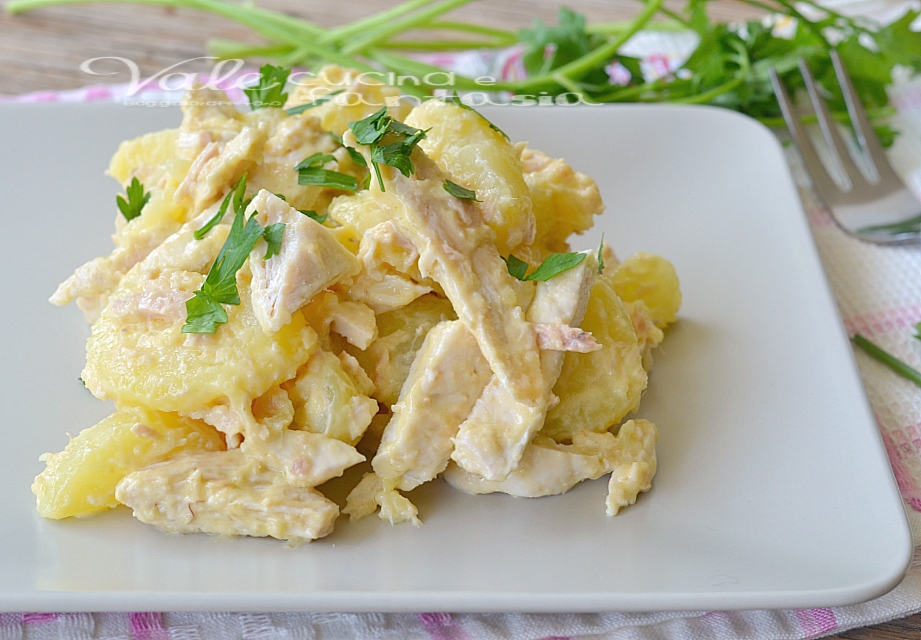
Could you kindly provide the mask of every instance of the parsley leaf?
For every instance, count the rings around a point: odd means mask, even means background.
[[[316,152],[295,165],[295,170],[299,170],[307,168],[315,168],[320,167],[324,164],[331,161],[335,161],[335,157],[331,155],[320,152]]]
[[[231,202],[234,202],[234,210],[241,207],[245,209],[243,202],[246,186],[246,175],[244,175],[225,197],[221,204],[217,213],[204,225],[193,233],[195,240],[201,240],[215,226],[222,220]]]
[[[524,280],[528,268],[528,264],[512,254],[510,254],[507,258],[503,258],[507,265],[509,273],[518,280]]]
[[[412,151],[425,136],[425,131],[406,125],[390,118],[385,107],[360,121],[351,122],[349,125],[359,144],[367,145],[371,152],[371,163],[381,191],[385,190],[378,164],[384,164],[395,167],[406,177],[414,173],[414,166],[410,158]]]
[[[512,255],[505,259],[510,274],[517,279],[524,281],[538,281],[545,282],[553,277],[574,267],[581,263],[586,257],[586,253],[572,252],[573,253],[552,254],[545,259],[538,268],[529,274],[525,275],[528,267],[527,263]]]
[[[364,145],[370,145],[379,141],[386,133],[392,120],[387,114],[387,110],[385,106],[383,108],[371,115],[359,121],[350,122],[349,126],[355,136],[358,143]]]
[[[245,214],[242,201],[237,208],[231,230],[199,291],[194,292],[194,297],[186,302],[187,314],[186,324],[182,328],[182,333],[214,333],[218,325],[228,322],[226,310],[220,305],[225,304],[240,305],[240,299],[236,281],[236,274],[245,262],[258,239],[263,235],[264,231],[253,216],[244,223]]]
[[[553,254],[547,257],[535,271],[523,278],[528,281],[535,280],[544,282],[555,276],[580,264],[585,258],[587,254],[581,253],[566,253],[562,254]]]
[[[331,155],[318,152],[306,158],[294,167],[298,172],[298,184],[327,187],[348,191],[356,191],[358,187],[357,180],[351,175],[331,170],[323,169],[322,165],[336,159]]]
[[[262,236],[267,244],[267,250],[263,260],[267,260],[273,256],[279,254],[283,235],[286,225],[283,223],[276,223],[265,227],[262,232]]]
[[[443,184],[444,189],[450,194],[455,197],[462,199],[472,200],[478,202],[482,202],[477,199],[475,191],[467,189],[449,180],[445,180]]]
[[[345,148],[351,160],[356,164],[363,167],[367,168],[367,163],[364,157],[360,152],[353,148],[345,146]]]
[[[299,170],[298,175],[298,185],[305,185],[327,187],[348,191],[356,191],[358,187],[357,179],[350,175],[330,170],[313,167]]]
[[[334,97],[344,92],[344,90],[338,90],[323,96],[311,102],[286,109],[285,112],[289,115],[297,115],[307,110],[320,106]]]
[[[322,224],[328,219],[328,214],[317,214],[317,212],[313,210],[297,210],[302,214],[312,219],[321,224]]]
[[[259,83],[253,87],[245,88],[244,93],[248,96],[252,110],[267,107],[281,108],[289,96],[284,91],[291,69],[266,64],[260,68],[260,76]]]
[[[598,272],[599,275],[603,273],[605,265],[604,262],[603,257],[604,237],[603,233],[601,239],[599,246],[597,254]]]
[[[127,200],[121,196],[117,196],[117,204],[120,211],[128,222],[139,216],[143,208],[147,203],[151,196],[150,192],[145,192],[143,185],[138,181],[137,177],[133,177],[131,182],[126,189]]]
[[[187,314],[186,324],[182,328],[182,333],[205,333],[212,334],[216,332],[218,325],[228,322],[228,314],[222,306],[200,290],[194,292],[194,297],[186,302]]]

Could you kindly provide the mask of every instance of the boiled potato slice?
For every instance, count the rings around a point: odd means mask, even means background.
[[[358,442],[378,410],[377,402],[361,393],[356,382],[343,369],[341,359],[330,352],[318,350],[298,374],[294,382],[284,384],[295,407],[294,424],[296,428],[326,435],[352,445]]]
[[[306,78],[301,76],[309,74],[296,74],[291,79],[294,86],[285,108],[313,102],[333,92],[341,92],[324,103],[305,112],[305,116],[319,118],[324,129],[340,136],[349,128],[349,123],[362,119],[376,112],[384,106],[388,107],[389,115],[402,122],[411,105],[400,99],[400,89],[382,83],[370,74],[354,69],[345,68],[334,65],[329,65],[322,68],[318,73]]]
[[[678,277],[674,267],[668,260],[657,255],[639,251],[619,264],[611,277],[611,282],[618,296],[626,303],[643,300],[655,325],[661,329],[674,322],[682,300]]]
[[[486,223],[496,232],[498,252],[505,257],[518,245],[531,243],[534,237],[535,225],[531,207],[530,191],[522,175],[522,165],[515,148],[502,134],[491,128],[486,120],[475,112],[440,100],[429,100],[414,109],[407,118],[406,125],[427,130],[426,137],[420,142],[420,147],[452,181],[475,192]]]
[[[600,350],[585,354],[567,353],[564,360],[563,370],[552,392],[560,398],[559,404],[549,410],[541,433],[559,442],[570,441],[573,435],[583,429],[600,432],[621,421],[627,413],[636,409],[647,383],[647,377],[631,319],[611,285],[603,278],[598,278],[593,287],[581,328],[590,332],[602,346]]]
[[[202,241],[187,241],[181,233],[171,238],[128,273],[93,327],[87,346],[87,363],[82,376],[89,390],[102,399],[112,398],[119,404],[140,405],[163,411],[193,412],[225,399],[241,409],[274,385],[293,378],[298,368],[308,360],[317,343],[316,333],[309,327],[300,311],[293,313],[292,321],[272,336],[265,335],[253,311],[248,279],[241,270],[237,278],[240,306],[225,306],[230,320],[213,334],[186,334],[181,332],[186,319],[185,301],[201,286],[205,276],[198,272],[208,269],[227,232],[226,226],[213,229]]]
[[[536,266],[551,253],[570,251],[567,238],[574,233],[581,233],[592,226],[593,216],[602,213],[604,207],[597,184],[592,178],[575,170],[562,159],[552,158],[544,153],[521,144],[519,146],[525,181],[529,187],[536,226],[536,234],[532,247],[521,249],[520,256]]]
[[[373,397],[389,407],[396,403],[413,361],[429,330],[441,321],[457,319],[450,302],[431,293],[418,298],[404,307],[377,316],[379,338],[364,351],[349,350],[368,374],[376,387]]]
[[[219,451],[225,448],[223,439],[216,430],[202,422],[138,407],[124,407],[94,426],[84,430],[59,453],[45,454],[41,458],[48,466],[35,480],[32,489],[37,497],[38,512],[44,517],[54,519],[88,515],[116,507],[115,490],[117,483],[128,474],[181,452]]]

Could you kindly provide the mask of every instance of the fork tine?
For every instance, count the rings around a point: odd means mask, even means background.
[[[870,123],[864,108],[857,96],[852,82],[846,71],[837,51],[832,49],[831,57],[838,81],[843,94],[850,119],[859,143],[874,170],[881,181],[900,180],[890,165],[884,150]]]
[[[825,101],[819,92],[818,87],[804,59],[800,58],[799,63],[799,68],[805,82],[813,108],[818,119],[823,136],[835,160],[844,170],[851,187],[866,183],[865,179],[853,160],[840,134],[837,126],[832,117]]]
[[[819,158],[797,114],[793,108],[792,102],[784,86],[780,81],[775,69],[771,67],[769,71],[771,82],[786,125],[793,141],[803,159],[808,173],[816,190],[822,199],[829,204],[840,191],[836,183],[831,179]]]

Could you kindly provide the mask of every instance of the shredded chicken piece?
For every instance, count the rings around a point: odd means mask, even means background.
[[[560,323],[553,324],[534,324],[539,349],[543,351],[551,351],[587,353],[601,349],[602,345],[593,338],[592,334],[581,329]]]
[[[526,447],[542,425],[548,409],[553,399],[552,389],[562,370],[564,353],[560,351],[540,351],[542,377],[538,400],[532,404],[526,404],[511,395],[498,376],[493,377],[454,438],[455,448],[451,458],[465,470],[493,481],[501,481],[517,466]],[[577,326],[583,318],[593,283],[597,274],[597,261],[590,253],[579,265],[544,282],[539,283],[535,297],[528,311],[528,320],[537,325],[562,325]]]
[[[420,253],[419,268],[422,276],[430,276],[440,284],[460,319],[476,339],[493,372],[515,400],[527,405],[538,404],[541,393],[540,359],[533,330],[525,319],[517,293],[506,265],[494,246],[495,234],[486,224],[473,203],[452,196],[443,189],[443,178],[437,168],[420,150],[413,154],[417,174],[408,178],[383,166],[388,189],[392,189],[402,202],[399,227]]]
[[[380,478],[374,473],[365,473],[360,482],[350,493],[343,513],[349,515],[350,520],[357,520],[373,514],[380,507],[379,517],[394,525],[406,522],[411,522],[417,526],[421,525],[417,509],[414,504],[396,490],[392,488],[385,487]]]
[[[452,450],[452,438],[490,378],[491,372],[472,335],[460,321],[444,321],[430,330],[414,360],[398,403],[393,406],[393,416],[385,429],[377,454],[372,461],[372,467],[385,484],[403,490],[409,490],[436,477],[447,466]]]
[[[353,301],[342,301],[332,309],[330,326],[331,330],[342,336],[351,344],[362,350],[366,349],[378,336],[375,312],[365,304]]]
[[[403,274],[410,273],[415,266],[419,258],[419,253],[409,238],[390,219],[368,229],[363,236],[360,245],[358,256],[366,271],[373,276],[379,273],[383,273],[382,268],[386,265]]]
[[[202,532],[227,535],[269,536],[284,540],[301,541],[313,540],[331,533],[339,511],[338,506],[313,489],[294,487],[287,483],[282,475],[272,471],[255,459],[235,450],[182,456],[150,466],[128,475],[117,485],[116,496],[118,501],[130,507],[138,520],[171,532],[188,533]]]
[[[607,515],[616,515],[620,508],[634,503],[639,493],[648,491],[657,466],[655,451],[657,432],[655,425],[647,420],[636,419],[624,422],[616,436],[610,432],[596,433],[586,430],[575,433],[572,445],[558,444],[549,438],[540,437],[527,447],[519,465],[502,481],[491,481],[467,472],[453,464],[448,467],[444,476],[451,485],[468,493],[477,494],[501,492],[520,497],[537,497],[564,493],[583,480],[594,479],[611,472],[607,501]]]
[[[348,292],[350,298],[365,305],[377,314],[383,313],[404,307],[416,299],[432,291],[431,287],[419,284],[404,275],[396,273],[386,273],[376,278],[363,272],[355,278]]]
[[[187,314],[185,304],[191,296],[186,292],[174,289],[169,281],[164,278],[161,283],[151,283],[153,286],[139,293],[117,298],[111,301],[109,307],[110,312],[121,318],[123,322],[134,322],[150,320],[164,320],[172,322],[185,320]]]
[[[343,513],[349,516],[349,520],[358,520],[374,513],[379,505],[377,501],[378,496],[383,492],[383,486],[379,477],[373,471],[364,474],[359,482],[348,495]]]
[[[248,212],[258,212],[255,219],[264,226],[283,222],[285,226],[279,254],[265,260],[266,244],[260,239],[250,256],[252,275],[252,295],[254,310],[261,325],[267,334],[275,332],[290,321],[293,313],[321,291],[342,279],[357,275],[360,266],[356,258],[336,241],[326,228],[305,216],[273,194],[263,190],[256,195],[248,208]]]
[[[192,216],[212,204],[233,184],[237,181],[251,163],[256,150],[264,143],[267,133],[265,127],[245,126],[240,133],[224,145],[216,142],[209,143],[193,162],[186,176],[175,192],[174,201],[178,203],[187,198],[191,203]]]
[[[245,439],[240,448],[244,453],[262,461],[270,468],[283,473],[286,480],[290,485],[297,487],[314,487],[326,481],[339,476],[348,468],[365,460],[364,456],[348,444],[325,435],[306,431],[284,429],[263,442],[255,439]]]

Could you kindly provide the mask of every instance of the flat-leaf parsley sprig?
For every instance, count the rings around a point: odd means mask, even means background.
[[[296,165],[295,169],[298,173],[298,184],[333,188],[348,191],[357,191],[358,183],[355,177],[347,174],[322,168],[325,164],[336,160],[334,156],[317,152],[306,158]]]
[[[521,281],[537,281],[544,282],[580,264],[585,258],[587,254],[579,252],[569,252],[571,253],[550,254],[531,274],[526,273],[529,267],[528,263],[511,254],[507,258],[503,258],[507,265],[510,275]]]
[[[255,110],[266,107],[281,108],[288,99],[288,94],[284,92],[285,86],[291,72],[291,68],[277,67],[266,63],[260,69],[260,77],[257,85],[243,89],[250,102],[251,109]]]
[[[241,303],[235,276],[247,259],[260,237],[265,239],[267,244],[266,260],[279,253],[285,227],[283,223],[272,224],[264,228],[255,220],[256,211],[246,220],[245,212],[246,202],[243,198],[245,176],[225,199],[224,203],[232,201],[234,205],[235,215],[229,234],[210,269],[205,281],[200,289],[194,292],[193,297],[186,302],[187,316],[186,322],[182,328],[182,333],[215,333],[219,325],[228,322],[228,315],[222,304],[237,305]]]
[[[117,196],[117,205],[120,211],[128,222],[139,216],[142,210],[150,200],[151,194],[145,191],[144,187],[136,177],[133,177],[130,183],[126,189],[127,200],[121,196]]]
[[[392,166],[408,177],[415,169],[410,157],[413,150],[425,136],[426,131],[411,127],[393,119],[384,108],[361,120],[349,123],[350,128],[358,143],[369,147],[371,163],[380,189],[385,192],[384,184],[380,173],[379,164]]]

